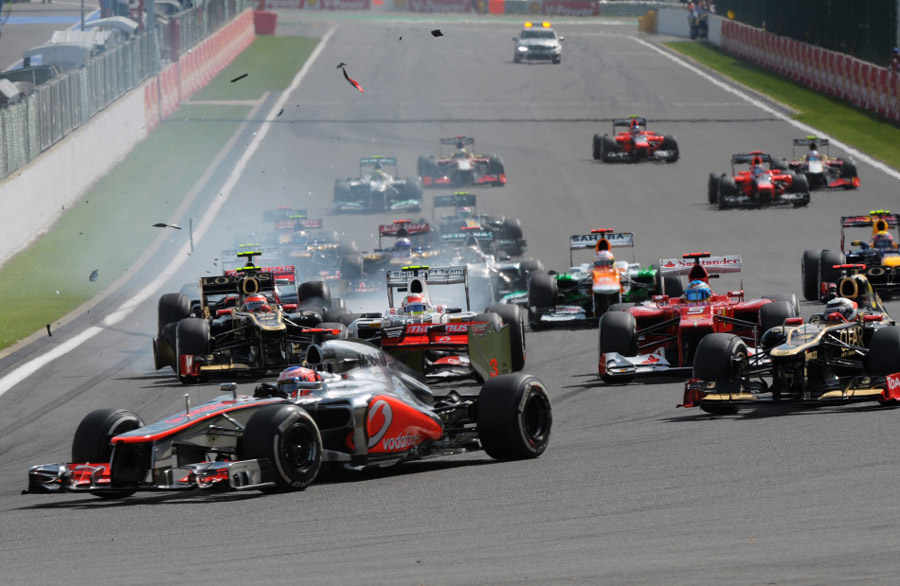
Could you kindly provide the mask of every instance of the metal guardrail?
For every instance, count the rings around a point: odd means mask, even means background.
[[[39,86],[24,100],[0,109],[0,181],[37,157],[126,93],[162,70],[164,66],[207,37],[251,5],[250,0],[199,0],[195,6],[172,16],[168,23],[136,36],[124,44],[106,51],[93,58],[82,68],[66,72]]]

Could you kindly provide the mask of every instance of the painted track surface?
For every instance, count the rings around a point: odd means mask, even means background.
[[[5,582],[175,584],[199,575],[209,583],[457,584],[570,582],[712,584],[892,582],[900,569],[895,553],[900,541],[891,521],[900,511],[892,497],[900,449],[892,444],[898,416],[895,410],[855,407],[713,419],[674,408],[681,398],[680,380],[606,387],[596,383],[596,329],[530,333],[528,366],[552,388],[555,426],[549,451],[534,462],[496,463],[481,454],[338,478],[298,494],[148,495],[110,503],[89,496],[19,496],[29,465],[67,460],[72,432],[84,413],[101,406],[123,406],[152,421],[179,410],[188,391],[194,404],[219,394],[215,385],[181,388],[167,372],[152,373],[150,343],[156,320],[155,300],[113,328],[0,397],[0,510],[7,530],[0,558]],[[360,155],[397,155],[403,174],[413,174],[416,155],[432,152],[440,135],[473,134],[479,151],[499,153],[506,161],[509,187],[480,192],[483,211],[516,214],[524,223],[531,253],[558,270],[567,265],[567,235],[599,227],[635,231],[639,261],[696,250],[743,254],[748,296],[788,290],[799,293],[799,260],[803,250],[837,245],[837,216],[896,205],[896,182],[860,163],[863,188],[856,193],[817,193],[808,209],[716,212],[706,204],[706,178],[710,171],[725,172],[730,153],[755,148],[786,153],[798,131],[688,72],[631,36],[630,26],[556,26],[567,38],[563,65],[512,65],[510,39],[517,27],[461,25],[438,21],[446,37],[435,42],[427,32],[432,26],[343,22],[252,161],[215,233],[201,242],[170,289],[215,268],[210,261],[267,208],[294,202],[327,211],[335,177],[353,172]],[[608,129],[608,119],[633,113],[646,115],[657,130],[677,134],[684,158],[675,165],[604,166],[589,160],[591,134]],[[0,362],[1,373],[98,320],[98,307],[51,337]],[[325,217],[369,248],[374,224],[391,216]],[[333,67],[344,60],[367,93],[355,93]],[[107,304],[116,308],[140,283],[133,283]],[[321,26],[283,26],[278,30],[317,31]]]

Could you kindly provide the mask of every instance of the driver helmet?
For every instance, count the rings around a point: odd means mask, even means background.
[[[637,133],[641,131],[640,126],[637,119],[632,119],[630,123],[630,132],[633,133]]]
[[[403,254],[410,254],[412,246],[409,238],[402,237],[397,240],[394,247],[395,252]]]
[[[474,217],[474,211],[472,207],[468,206],[463,206],[458,208],[456,214],[458,218],[462,219],[466,219]]]
[[[294,398],[310,394],[314,390],[321,388],[323,379],[320,373],[312,369],[300,366],[294,366],[288,368],[281,372],[277,380],[277,387],[289,397]]]
[[[423,315],[430,310],[429,305],[426,301],[424,295],[420,294],[410,294],[405,297],[402,303],[401,308],[402,312],[410,316],[414,316]]]
[[[836,313],[841,315],[846,321],[851,321],[855,319],[857,315],[857,303],[847,298],[837,297],[826,303],[825,310],[826,319]]]
[[[455,156],[458,158],[465,158],[468,154],[462,141],[458,141],[456,144],[456,151]]]
[[[893,237],[889,232],[885,231],[881,231],[876,233],[873,237],[872,246],[877,249],[888,249],[892,248],[893,244]]]
[[[267,312],[271,311],[268,299],[262,295],[258,294],[254,294],[247,297],[244,303],[244,310],[248,312]]]
[[[612,267],[615,261],[613,254],[607,250],[601,250],[596,253],[593,261],[595,267]]]
[[[292,243],[298,246],[307,246],[309,243],[309,235],[307,231],[301,230],[302,231],[297,231],[292,234]]]
[[[708,284],[700,280],[695,280],[690,282],[684,293],[684,298],[688,301],[696,302],[705,301],[711,297],[712,292]]]

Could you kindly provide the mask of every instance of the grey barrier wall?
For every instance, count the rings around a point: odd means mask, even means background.
[[[129,91],[153,75],[251,5],[250,0],[199,0],[194,7],[172,16],[168,23],[138,35],[126,43],[95,56],[82,68],[66,72],[37,87],[25,100],[0,109],[0,181],[44,152]]]

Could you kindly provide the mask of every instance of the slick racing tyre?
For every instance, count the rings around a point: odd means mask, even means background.
[[[802,290],[804,298],[808,301],[817,301],[819,294],[819,261],[822,251],[817,249],[805,250],[802,257],[801,270]]]
[[[693,367],[693,377],[705,381],[727,381],[747,376],[749,369],[748,351],[745,343],[739,338],[731,334],[719,333],[705,335],[700,341],[695,352]],[[707,413],[714,415],[729,415],[737,413],[738,407],[734,405],[713,405],[701,403],[700,408]]]
[[[488,165],[487,170],[488,174],[493,175],[499,176],[505,174],[505,167],[503,162],[501,158],[495,154],[491,154],[488,158]]]
[[[321,310],[331,305],[331,296],[330,289],[325,281],[309,281],[300,284],[298,288],[299,306],[302,309],[308,309]]]
[[[615,139],[607,135],[603,135],[601,138],[601,159],[605,162],[611,162],[613,159],[613,155],[618,151],[618,147]]]
[[[713,205],[717,204],[718,199],[719,183],[721,176],[714,173],[710,173],[708,180],[708,203]]]
[[[599,322],[598,349],[600,355],[613,352],[626,356],[636,356],[639,351],[636,320],[631,313],[626,311],[609,311],[602,316]],[[617,376],[601,375],[602,380],[608,384],[619,383],[624,384],[630,382],[634,377],[621,375]]]
[[[534,273],[529,281],[528,292],[528,303],[530,307],[534,307],[540,310],[552,309],[555,305],[558,292],[556,276],[548,273]]]
[[[524,369],[526,358],[526,345],[525,328],[526,318],[525,311],[517,305],[505,304],[494,304],[486,308],[486,312],[491,312],[497,314],[500,318],[503,324],[509,326],[510,336],[512,370],[516,373]]]
[[[786,319],[798,316],[794,309],[788,301],[773,301],[770,303],[766,304],[761,307],[759,317],[760,325],[759,334],[761,336],[770,329],[783,326]]]
[[[719,209],[727,209],[729,206],[726,197],[737,195],[737,187],[733,177],[721,176],[719,183],[719,187],[717,197],[717,201]]]
[[[870,344],[870,349],[867,358],[868,373],[873,376],[885,376],[897,372],[900,361],[900,326],[887,326],[874,331]]]
[[[602,160],[602,136],[598,134],[593,135],[592,150],[593,160]]]
[[[175,349],[176,371],[182,384],[195,384],[201,382],[201,377],[181,372],[181,356],[185,355],[206,357],[209,353],[209,324],[205,319],[197,318],[187,318],[177,323],[175,335]]]
[[[773,301],[783,301],[788,302],[792,310],[792,314],[788,317],[796,317],[800,315],[799,302],[797,296],[793,293],[778,293],[761,296],[765,299],[769,299]]]
[[[670,135],[664,135],[662,144],[660,145],[659,150],[667,151],[671,152],[665,157],[665,162],[670,163],[678,162],[680,155],[679,148],[675,137]]]
[[[478,434],[482,447],[489,456],[498,460],[517,460],[537,458],[545,451],[550,438],[552,423],[552,410],[548,393],[542,382],[535,376],[519,373],[501,375],[489,380],[482,386],[478,400],[476,417]]]
[[[835,269],[834,266],[846,264],[844,255],[841,251],[823,250],[819,258],[819,268],[820,284],[823,282],[832,283],[836,283],[840,280],[841,274],[840,269]]]
[[[179,321],[190,315],[190,299],[182,293],[169,293],[161,296],[158,302],[158,331],[160,331],[168,324]]]
[[[107,408],[93,411],[83,418],[78,427],[73,438],[71,454],[73,463],[111,463],[113,448],[111,442],[112,437],[144,427],[144,422],[137,414],[121,409],[112,409]],[[135,491],[100,491],[92,493],[102,498],[109,499],[123,498],[132,495]],[[117,470],[121,469],[130,476],[143,476],[140,470],[126,470],[126,463],[117,462]]]
[[[246,425],[243,435],[239,441],[238,450],[240,460],[268,460],[271,464],[275,486],[263,489],[263,492],[283,492],[304,490],[314,481],[321,467],[322,461],[322,441],[318,427],[310,415],[299,406],[291,404],[276,404],[263,407],[251,416]]]
[[[857,169],[855,163],[842,159],[837,160],[842,162],[840,176],[841,179],[851,180],[858,176]],[[853,187],[847,187],[848,189]]]

